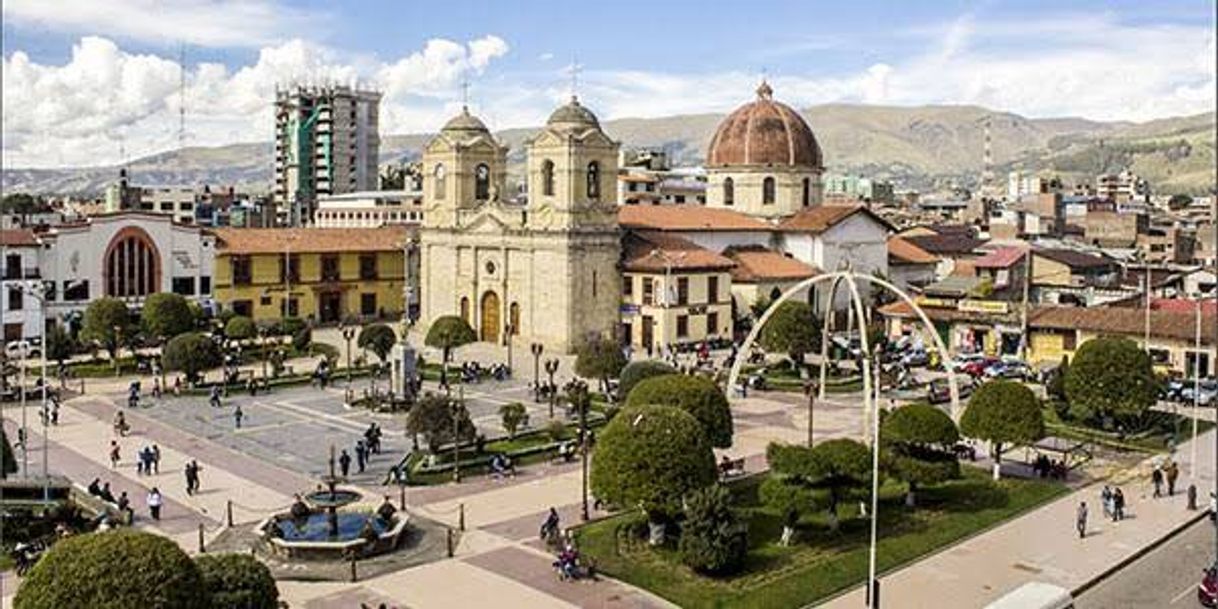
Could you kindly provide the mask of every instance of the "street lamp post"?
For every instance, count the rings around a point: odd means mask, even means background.
[[[116,378],[120,376],[120,370],[119,363],[121,347],[122,327],[118,325],[113,325],[114,335],[114,339],[115,347],[113,355],[113,365]]]
[[[346,369],[346,374],[347,384],[350,385],[352,380],[352,369],[351,342],[355,336],[356,330],[354,327],[344,325],[340,327],[340,332],[346,343],[346,358],[347,362]]]
[[[581,460],[581,519],[585,521],[589,520],[588,489],[589,431],[587,424],[587,412],[590,405],[590,396],[587,384],[581,380],[577,380],[572,388],[570,398],[579,415],[579,425]]]
[[[543,352],[544,347],[541,343],[535,342],[530,345],[530,350],[533,356],[534,360],[534,402],[539,404],[541,395],[539,381],[539,374],[540,358]]]
[[[557,371],[559,364],[559,362],[556,358],[545,361],[545,369],[548,375],[550,387],[549,410],[549,416],[552,420],[554,416],[554,411],[556,395],[556,391],[554,389],[554,376]]]
[[[453,422],[453,480],[458,483],[461,481],[460,470],[460,439],[459,418],[461,410],[464,404],[464,385],[463,380],[459,383],[458,392],[458,400],[451,405]]]
[[[513,367],[513,344],[512,337],[516,329],[514,325],[509,321],[505,326],[504,330],[505,334],[504,339],[507,349],[507,366],[509,374],[511,374]]]
[[[262,379],[265,386],[269,387],[268,372],[268,355],[266,345],[266,340],[270,329],[266,326],[261,326],[258,331],[261,345],[262,373]]]

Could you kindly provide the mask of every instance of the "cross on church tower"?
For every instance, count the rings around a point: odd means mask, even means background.
[[[461,87],[462,87],[462,99],[463,109],[468,113],[469,95],[469,90],[470,84],[467,76],[463,75]]]
[[[573,55],[572,62],[569,70],[571,79],[570,92],[572,100],[577,99],[578,85],[578,77],[583,67],[578,62],[577,56]]]

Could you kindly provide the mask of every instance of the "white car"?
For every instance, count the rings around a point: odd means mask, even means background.
[[[1191,404],[1194,400],[1194,393],[1197,393],[1197,403],[1202,406],[1210,406],[1215,404],[1215,400],[1218,399],[1218,380],[1205,379],[1198,383],[1200,391],[1196,392],[1196,387],[1193,382],[1185,382],[1180,392],[1181,402],[1185,404]]]
[[[970,364],[982,360],[987,359],[988,356],[983,353],[966,353],[960,354],[953,357],[948,364],[951,371],[956,372],[963,372],[964,368]]]
[[[8,359],[20,359],[36,357],[41,353],[40,349],[29,341],[25,340],[16,340],[5,343],[5,354]]]

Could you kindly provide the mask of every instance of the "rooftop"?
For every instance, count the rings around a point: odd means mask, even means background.
[[[1107,307],[1036,307],[1029,314],[1029,327],[1068,330],[1076,329],[1096,333],[1142,337],[1145,331],[1146,311],[1141,308]],[[1191,342],[1195,340],[1196,326],[1195,311],[1182,312],[1159,310],[1150,311],[1152,337]],[[1203,314],[1202,327],[1203,344],[1212,344],[1215,333],[1213,314]]]
[[[689,271],[725,270],[733,267],[735,263],[731,259],[701,247],[686,239],[674,235],[656,231],[634,231],[627,234],[623,242],[623,269],[628,272],[663,273],[670,270]]]
[[[1061,248],[1034,249],[1034,254],[1065,265],[1074,270],[1100,269],[1114,266],[1114,262],[1105,257],[1084,252]]]
[[[377,228],[217,228],[212,231],[217,237],[216,251],[226,254],[303,253],[331,253],[393,251],[402,250],[407,240],[407,230],[397,225]]]
[[[901,237],[894,236],[889,238],[887,243],[889,264],[934,264],[938,262],[939,258]]]
[[[761,221],[736,211],[698,206],[642,206],[631,205],[618,207],[619,223],[625,228],[674,231],[770,231],[773,227]]]
[[[745,246],[741,247],[730,247],[722,253],[734,262],[735,266],[731,272],[733,282],[754,283],[765,281],[790,281],[806,279],[821,274],[817,268],[776,251],[759,246]]]
[[[779,228],[784,231],[797,232],[820,233],[859,213],[863,213],[890,230],[893,228],[885,221],[862,205],[819,205],[803,209],[791,217],[781,222]]]
[[[975,252],[979,246],[986,244],[984,240],[969,236],[954,234],[934,234],[936,235],[913,236],[905,237],[909,242],[927,252],[938,255],[945,256],[971,254]]]
[[[990,252],[977,259],[972,262],[974,268],[1009,268],[1022,260],[1025,254],[1025,248],[1014,246],[1006,246]]]
[[[0,245],[11,247],[37,246],[39,242],[37,237],[33,230],[29,229],[4,229],[0,231]]]

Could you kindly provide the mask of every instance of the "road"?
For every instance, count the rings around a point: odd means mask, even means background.
[[[1203,519],[1167,542],[1084,593],[1074,604],[1077,609],[1191,608],[1200,606],[1196,598],[1196,589],[1201,577],[1201,570],[1214,560],[1214,527],[1209,519]]]

